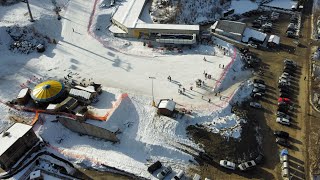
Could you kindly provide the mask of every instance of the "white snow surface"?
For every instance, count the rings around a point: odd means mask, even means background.
[[[109,20],[116,7],[101,9],[97,8],[95,13],[91,12],[95,1],[77,0],[70,1],[63,0],[57,1],[62,7],[62,20],[58,21],[56,15],[52,10],[54,7],[50,0],[30,0],[33,15],[36,20],[32,25],[39,32],[58,41],[57,45],[50,44],[43,54],[33,53],[26,55],[12,52],[7,49],[10,38],[4,28],[16,24],[20,26],[30,25],[26,12],[25,3],[20,3],[10,6],[0,6],[0,50],[1,55],[0,78],[0,101],[4,102],[15,98],[22,86],[32,87],[39,82],[48,79],[61,79],[70,72],[77,73],[77,79],[93,78],[96,83],[100,83],[105,87],[98,103],[93,106],[95,111],[101,114],[111,107],[111,102],[122,93],[129,93],[129,98],[123,100],[119,107],[112,115],[108,121],[102,122],[89,120],[89,123],[113,130],[119,129],[123,132],[118,135],[121,144],[114,144],[86,136],[80,136],[65,128],[61,124],[51,122],[55,116],[44,115],[45,121],[43,125],[38,124],[34,127],[35,131],[51,144],[53,148],[68,157],[75,163],[83,164],[99,168],[103,168],[102,164],[113,166],[146,178],[155,178],[146,171],[147,160],[159,160],[166,165],[170,164],[175,168],[186,169],[192,157],[176,148],[181,143],[200,150],[202,149],[187,137],[186,127],[190,125],[201,124],[205,125],[208,130],[229,137],[240,138],[241,129],[240,122],[246,122],[231,114],[229,102],[233,103],[240,101],[248,95],[251,89],[250,83],[245,81],[249,74],[241,71],[242,63],[237,53],[232,45],[218,39],[214,42],[226,48],[226,54],[216,46],[200,45],[190,50],[184,50],[183,54],[161,52],[160,50],[145,47],[137,40],[114,38],[106,28],[109,24]],[[154,95],[157,102],[162,98],[173,99],[187,109],[193,111],[191,116],[185,116],[181,119],[173,119],[161,116],[160,118],[156,116],[156,109],[150,106],[152,99],[151,81],[150,76],[154,76]],[[8,126],[10,121],[9,114],[25,119],[32,120],[34,114],[10,110],[0,102],[0,127]],[[187,89],[185,95],[178,95],[178,83]],[[195,87],[195,82],[198,78],[205,81],[205,85],[200,88]],[[211,79],[204,79],[203,71],[211,75]],[[172,78],[173,82],[166,81],[169,74]],[[222,90],[217,97],[213,91],[214,87],[216,92]],[[210,97],[212,103],[207,103]],[[93,20],[89,21],[92,13]],[[88,27],[91,21],[93,26]],[[194,89],[188,90],[191,85]],[[95,28],[101,27],[100,31]]]

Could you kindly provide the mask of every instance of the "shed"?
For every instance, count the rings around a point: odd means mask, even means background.
[[[92,99],[92,94],[86,91],[82,90],[80,90],[72,88],[69,92],[69,94],[70,96],[75,98],[81,102],[85,104],[90,104]]]
[[[23,88],[25,89],[21,89],[17,97],[17,100],[18,104],[24,105],[25,104],[29,101],[30,97],[30,90],[27,88]]]
[[[269,39],[268,40],[268,46],[273,47],[278,46],[280,43],[280,37],[275,35],[270,35]]]
[[[1,132],[0,137],[0,165],[3,170],[7,171],[27,152],[39,141],[38,137],[37,137],[32,129],[32,126],[20,123],[15,123],[5,131]]]
[[[172,100],[168,99],[161,99],[158,105],[158,113],[166,116],[171,116],[173,113],[174,112],[176,103]]]

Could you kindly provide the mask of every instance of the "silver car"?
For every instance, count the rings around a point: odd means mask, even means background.
[[[161,180],[165,178],[165,176],[166,176],[172,172],[172,170],[171,166],[167,166],[169,167],[164,168],[161,172],[157,174],[157,178]]]

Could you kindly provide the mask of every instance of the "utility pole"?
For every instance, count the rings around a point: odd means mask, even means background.
[[[33,22],[34,22],[34,21],[31,11],[29,3],[29,0],[26,0],[28,10],[30,18],[30,21]]]
[[[148,78],[152,80],[152,98],[153,96],[152,106],[156,107],[155,106],[154,94],[153,85],[153,80],[157,78],[154,77],[150,77]]]

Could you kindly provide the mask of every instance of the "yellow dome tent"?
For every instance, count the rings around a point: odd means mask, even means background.
[[[49,102],[54,100],[61,96],[63,94],[64,86],[61,82],[53,80],[48,80],[37,85],[33,90],[31,94],[31,96],[35,101],[42,102]]]

